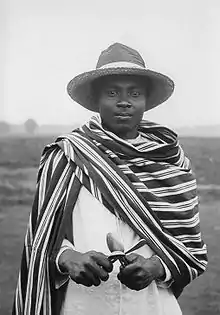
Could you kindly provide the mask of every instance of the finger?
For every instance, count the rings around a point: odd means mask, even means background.
[[[138,281],[134,284],[130,284],[134,286],[136,290],[141,290],[149,286],[151,282],[151,281],[144,282],[142,281]]]
[[[121,281],[121,274],[120,271],[117,275],[118,280]]]
[[[130,264],[122,268],[120,268],[120,272],[124,277],[125,275],[125,277],[129,275],[130,276],[137,272],[138,268],[139,270],[139,265],[138,267],[135,263],[131,264]]]
[[[74,277],[71,276],[71,273],[70,275],[71,279],[78,284],[81,284],[88,287],[91,287],[92,285],[93,284],[91,279],[87,277],[84,273],[80,273],[80,274]]]
[[[97,263],[93,261],[93,262],[85,266],[90,270],[90,271],[93,275],[95,277],[102,280],[103,281],[107,281],[109,277],[108,273],[100,266]]]
[[[76,283],[81,284],[87,287],[91,287],[93,284],[91,280],[92,279],[85,278],[81,278],[81,281]]]
[[[130,283],[126,286],[132,290],[139,291],[145,288],[142,284],[134,283]]]
[[[133,288],[133,284],[139,284],[143,283],[143,279],[144,280],[140,275],[139,273],[135,273],[137,272],[127,275],[126,275],[122,272],[120,272],[117,276],[118,279],[121,283],[132,286]]]
[[[88,278],[90,281],[91,279],[92,285],[97,286],[99,286],[101,282],[99,278],[95,272],[94,272],[92,268],[91,269],[87,267],[86,266],[86,270],[85,274],[86,278]]]
[[[126,280],[121,274],[120,272],[117,276],[118,279],[121,283],[126,285]]]
[[[134,276],[136,277],[131,278],[130,281],[131,284],[135,283],[140,289],[142,289],[150,285],[153,279],[150,276],[146,275],[137,274],[137,275]]]
[[[138,255],[136,253],[132,253],[130,254],[125,256],[128,262],[131,263],[135,262],[138,258]]]
[[[151,283],[143,283],[143,281],[137,281],[136,279],[130,278],[126,278],[120,275],[120,272],[117,276],[119,281],[124,285],[133,290],[139,291],[140,290],[141,290],[149,285]]]
[[[93,256],[94,260],[98,263],[97,264],[104,268],[107,272],[111,272],[113,269],[113,265],[111,261],[109,260],[107,256],[102,253],[97,253],[95,254],[97,255]]]
[[[124,274],[120,272],[121,273],[118,273],[117,277],[120,282],[126,285],[132,282],[133,282],[132,276],[124,276]]]
[[[105,271],[104,268],[100,267],[101,272],[100,273],[100,279],[103,281],[107,281],[109,279],[109,275],[108,272]]]
[[[128,278],[123,277],[120,273],[117,276],[118,280],[124,285],[129,288],[133,290],[138,290],[138,288],[139,288],[137,283]]]

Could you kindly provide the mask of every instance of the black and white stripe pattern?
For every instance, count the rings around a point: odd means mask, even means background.
[[[93,117],[88,124],[70,134],[58,138],[56,143],[46,147],[39,170],[37,190],[26,236],[21,268],[16,291],[13,314],[57,314],[53,307],[55,301],[50,260],[62,240],[63,235],[57,222],[63,222],[69,200],[75,191],[74,186],[79,182],[83,185],[108,209],[126,221],[141,238],[160,256],[170,269],[174,280],[173,289],[176,294],[193,279],[205,271],[207,263],[207,252],[206,247],[201,238],[198,209],[198,199],[196,193],[196,181],[190,168],[190,164],[178,143],[175,133],[164,127],[145,121],[141,122],[140,132],[145,141],[139,145],[133,145],[104,130],[101,125],[99,118]],[[73,203],[78,199],[76,191]],[[56,239],[53,245],[51,239]]]

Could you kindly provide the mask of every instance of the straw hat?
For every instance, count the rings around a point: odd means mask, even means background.
[[[146,82],[146,87],[149,87],[149,79],[151,88],[147,101],[147,110],[151,109],[159,105],[168,99],[174,91],[174,83],[170,78],[160,73],[147,69],[144,61],[140,54],[135,50],[129,47],[119,43],[115,43],[102,52],[98,60],[95,70],[85,72],[75,77],[68,83],[67,90],[68,93],[72,99],[84,107],[92,111],[97,112],[99,111],[97,104],[94,100],[91,85],[92,82],[100,77],[112,75],[130,75],[141,76]]]

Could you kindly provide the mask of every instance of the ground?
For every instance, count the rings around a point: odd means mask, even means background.
[[[45,144],[50,142],[54,139],[48,138],[0,138],[0,253],[0,315],[6,315],[11,314],[11,309],[16,281],[18,273],[24,236],[34,194],[37,170],[41,153]],[[180,140],[187,154],[191,159],[194,169],[196,173],[199,187],[198,191],[200,199],[200,215],[203,237],[208,247],[209,257],[209,266],[207,272],[186,288],[179,301],[184,315],[215,315],[220,314],[220,288],[219,284],[220,272],[219,264],[220,260],[220,252],[218,244],[220,236],[220,139],[211,139],[185,138]]]

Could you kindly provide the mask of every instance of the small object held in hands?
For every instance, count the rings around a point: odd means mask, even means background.
[[[119,242],[116,238],[113,233],[108,233],[106,237],[107,244],[110,251],[113,252],[115,251],[124,252],[124,248],[123,244]]]
[[[128,261],[126,257],[125,253],[117,251],[113,252],[108,256],[108,258],[113,264],[116,260],[119,260],[123,268],[124,267],[127,265],[128,265]]]
[[[122,266],[125,267],[127,264],[128,266],[128,260],[127,262],[126,256],[124,252],[124,247],[115,237],[112,233],[108,233],[106,237],[107,244],[109,249],[111,252],[111,253],[108,257],[109,260],[113,263],[117,260],[119,260]]]

